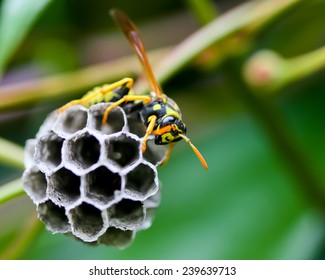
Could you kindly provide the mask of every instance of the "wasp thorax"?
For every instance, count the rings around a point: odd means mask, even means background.
[[[139,117],[129,116],[119,107],[113,109],[105,127],[100,124],[104,112],[110,103],[101,103],[92,106],[88,109],[79,105],[72,106],[60,114],[52,113],[42,126],[35,139],[29,140],[26,146],[26,168],[23,178],[23,187],[36,205],[39,217],[50,231],[54,233],[68,233],[85,242],[98,243],[118,247],[124,247],[131,243],[137,231],[150,227],[153,213],[159,204],[160,188],[156,167],[165,159],[166,149],[157,149],[153,142],[153,136],[149,138],[146,152],[142,154],[141,147],[144,131],[144,126]]]

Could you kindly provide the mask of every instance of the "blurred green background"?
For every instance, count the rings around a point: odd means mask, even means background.
[[[180,105],[188,130],[188,135],[205,157],[209,165],[209,172],[204,170],[191,150],[184,142],[176,145],[168,164],[158,171],[163,186],[161,203],[151,229],[138,233],[132,245],[123,250],[100,246],[92,247],[62,235],[52,235],[43,228],[15,257],[22,259],[325,259],[325,88],[324,69],[305,74],[285,85],[272,90],[248,85],[242,74],[245,65],[258,50],[269,49],[286,58],[298,57],[322,47],[325,42],[325,0],[300,1],[273,17],[261,26],[249,26],[233,38],[217,43],[179,71],[163,84],[164,91]],[[129,1],[125,0],[65,1],[51,1],[37,12],[26,13],[24,21],[5,24],[4,5],[9,2],[18,3],[14,8],[18,12],[23,1],[0,1],[2,9],[0,21],[0,59],[4,54],[5,44],[1,39],[5,27],[17,29],[10,36],[19,40],[19,31],[25,32],[7,62],[0,86],[0,105],[2,88],[43,77],[76,71],[89,66],[132,54],[129,44],[106,13],[110,8],[117,7],[128,13],[138,27],[148,51],[164,47],[174,47],[214,17],[222,18],[227,11],[246,4],[247,1],[200,1],[216,8],[215,13],[208,8],[202,17],[191,1],[149,0]],[[0,136],[23,146],[26,140],[34,137],[47,114],[68,101],[83,95],[85,91],[70,91],[63,97],[28,102],[0,108]],[[36,210],[28,197],[24,195],[0,205],[0,252],[17,243],[24,234],[24,226]],[[0,168],[0,185],[22,176],[22,171],[1,163]],[[130,72],[125,63],[126,74]],[[289,75],[280,71],[279,75]],[[274,5],[282,1],[273,1]]]

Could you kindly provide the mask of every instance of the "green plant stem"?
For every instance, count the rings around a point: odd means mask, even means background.
[[[7,247],[0,255],[0,259],[6,260],[10,260],[19,259],[21,256],[26,250],[30,245],[32,241],[33,240],[38,236],[40,232],[43,228],[43,224],[41,223],[37,217],[36,213],[34,213],[27,221],[23,227],[18,233],[18,234],[11,242]]]
[[[0,138],[0,163],[10,166],[15,168],[24,169],[24,155],[23,148],[22,148],[16,144],[2,138]]]
[[[140,66],[134,55],[130,55],[105,63],[99,64],[71,73],[66,73],[53,76],[6,86],[0,87],[0,111],[15,106],[48,98],[52,98],[56,97],[65,96],[70,92],[81,90],[88,90],[93,86],[119,79],[125,75],[133,75],[141,70]],[[149,53],[150,60],[154,62],[166,52],[166,47]]]
[[[218,16],[219,14],[218,10],[216,6],[212,0],[185,0],[189,8],[193,13],[201,24],[204,25],[210,22]]]
[[[282,84],[284,85],[294,81],[301,79],[301,78],[309,75],[325,67],[325,46],[305,54],[295,57],[296,58],[287,59],[286,63],[289,71],[285,83]]]
[[[298,3],[301,0],[268,0],[264,1],[252,1],[245,3],[238,7],[221,16],[189,37],[170,52],[166,56],[156,68],[156,74],[159,81],[163,83],[196,57],[196,56],[209,47],[233,34],[238,31],[258,24],[260,28],[263,23],[268,21],[294,4]]]
[[[277,92],[289,84],[299,80],[314,73],[319,70],[325,67],[325,46],[322,47],[307,53],[289,59],[281,56],[277,53],[271,50],[260,50],[251,57],[248,60],[244,65],[243,70],[243,76],[245,80],[256,92],[258,94],[264,93],[273,94]]]
[[[1,186],[0,189],[0,204],[5,203],[5,202],[24,194],[25,193],[22,187],[22,180],[23,179],[19,178]]]

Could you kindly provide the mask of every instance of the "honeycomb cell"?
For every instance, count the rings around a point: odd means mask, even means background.
[[[150,227],[152,223],[153,219],[155,215],[156,210],[160,203],[161,197],[160,190],[153,195],[149,197],[145,200],[143,201],[143,205],[146,210],[146,213],[144,221],[138,229],[139,230],[144,230]]]
[[[87,203],[82,203],[82,204],[74,208],[69,211],[70,220],[72,227],[72,232],[78,237],[83,240],[87,242],[91,242],[92,241],[97,240],[100,234],[104,229],[104,223],[101,211],[94,206]]]
[[[100,155],[100,143],[96,137],[88,133],[82,133],[84,134],[78,135],[71,139],[66,141],[66,145],[64,148],[64,155],[65,161],[70,167],[70,165],[79,169],[85,170],[93,165],[98,162]]]
[[[105,125],[102,125],[102,120],[104,112],[111,103],[101,103],[99,104],[94,105],[89,109],[88,122],[87,127],[94,130],[98,131],[106,135],[112,134],[123,130],[126,123],[126,118],[123,110],[119,107],[114,108],[109,114]]]
[[[129,116],[127,120],[128,120],[128,124],[129,132],[136,135],[140,138],[141,138],[145,135],[146,131],[146,127],[140,119],[134,116],[130,117]]]
[[[33,202],[37,204],[45,200],[46,198],[47,183],[45,174],[41,172],[38,168],[34,167],[30,169],[25,171],[23,177],[23,186],[28,195],[32,198]]]
[[[62,168],[57,171],[48,177],[48,194],[52,201],[58,205],[69,206],[76,202],[80,197],[80,177],[76,175],[68,169]]]
[[[122,249],[126,247],[131,243],[134,238],[135,234],[133,231],[127,230],[126,231],[112,227],[109,227],[105,233],[101,236],[99,238],[98,243],[108,245],[106,246],[111,246],[116,247]]]
[[[93,202],[101,206],[106,205],[113,201],[115,198],[115,196],[121,189],[122,180],[120,175],[111,171],[103,166],[101,166],[85,175],[85,192],[86,196],[90,198]]]
[[[110,224],[117,228],[124,230],[135,230],[140,227],[144,220],[145,216],[145,212],[141,201],[136,201],[128,199],[122,199],[122,200],[108,209],[108,213]]]
[[[52,132],[47,134],[40,138],[36,144],[35,151],[35,161],[38,167],[45,172],[49,172],[59,166],[62,160],[61,151],[64,139],[55,134]]]
[[[86,108],[80,105],[74,105],[76,106],[72,106],[64,111],[58,115],[58,119],[57,120],[53,127],[53,131],[54,131],[59,135],[64,138],[65,138],[74,133],[81,130],[86,127],[87,119],[87,112]]]
[[[143,155],[144,159],[156,166],[157,165],[158,165],[165,159],[167,151],[167,146],[165,145],[156,145],[154,142],[154,137],[151,137],[147,142],[147,146],[146,150]]]
[[[105,140],[105,150],[108,158],[114,162],[116,162],[120,167],[124,167],[135,163],[139,158],[140,149],[139,151],[140,139],[135,138],[127,135],[123,133],[116,137],[113,137]]]
[[[52,201],[48,200],[47,201],[42,203],[38,205],[37,209],[39,214],[39,217],[41,220],[46,226],[46,227],[54,233],[65,233],[70,231],[70,225],[67,216],[66,216],[64,207],[61,207],[55,204]]]
[[[141,163],[135,168],[126,175],[126,180],[125,193],[130,196],[138,200],[140,199],[144,199],[152,195],[158,190],[158,186],[156,183],[156,175],[154,170],[147,164]]]

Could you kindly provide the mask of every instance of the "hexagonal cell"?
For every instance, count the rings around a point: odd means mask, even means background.
[[[37,204],[45,200],[46,199],[46,195],[47,183],[45,174],[41,172],[38,168],[35,167],[25,171],[23,175],[23,187],[27,193],[31,198],[35,204]]]
[[[125,126],[126,122],[126,117],[123,110],[119,107],[114,108],[108,115],[106,125],[102,125],[102,119],[105,111],[111,103],[99,103],[101,104],[97,104],[90,107],[87,126],[91,129],[101,132],[106,135],[115,133],[123,130]]]
[[[76,175],[68,169],[62,168],[57,171],[48,177],[48,195],[56,204],[66,206],[72,205],[74,203],[80,198],[80,177]]]
[[[133,116],[129,116],[127,120],[128,122],[128,124],[129,132],[132,133],[136,135],[140,138],[144,136],[146,132],[146,127],[140,119],[139,117]]]
[[[45,172],[49,172],[59,166],[62,160],[61,155],[61,151],[64,139],[60,137],[53,132],[51,132],[39,138],[36,144],[35,151],[35,161],[39,168]]]
[[[111,171],[107,168],[103,166],[101,166],[96,169],[92,171],[85,175],[85,195],[90,198],[93,202],[98,203],[102,205],[106,205],[110,202],[114,200],[116,192],[121,190],[122,179],[120,175]]]
[[[136,139],[134,135],[134,138],[123,133],[116,137],[113,137],[105,140],[105,149],[107,157],[114,162],[116,162],[120,167],[124,167],[133,164],[139,158],[140,148],[140,139]]]
[[[126,175],[126,180],[125,193],[130,196],[138,200],[140,199],[144,199],[155,193],[158,189],[158,185],[156,183],[156,174],[154,170],[148,164],[141,163],[135,168]]]
[[[65,142],[63,156],[67,164],[76,167],[80,169],[86,169],[98,162],[100,155],[100,143],[96,137],[88,133],[83,133],[85,134],[78,135],[71,139],[70,139]]]
[[[165,158],[167,153],[168,145],[156,145],[154,142],[154,136],[149,138],[147,142],[147,146],[146,150],[143,155],[144,159],[146,159],[146,160],[154,165],[159,165]]]
[[[40,220],[45,224],[48,229],[54,233],[65,233],[70,231],[71,230],[69,222],[67,216],[66,216],[64,207],[61,207],[53,203],[53,202],[49,200],[45,202],[38,205],[38,211]]]
[[[145,219],[141,225],[138,229],[139,230],[144,230],[149,228],[152,224],[156,211],[156,210],[160,203],[161,197],[160,188],[155,194],[149,197],[144,201],[143,200],[143,205],[146,210],[146,212]]]
[[[69,211],[69,216],[72,227],[72,233],[81,239],[87,242],[96,241],[100,234],[104,229],[104,223],[101,211],[94,206],[87,203],[82,203],[82,204],[74,208]]]
[[[105,233],[101,236],[99,238],[98,243],[103,244],[110,246],[116,247],[122,249],[130,245],[135,236],[134,232],[128,230],[124,231],[113,227],[109,227]]]
[[[115,227],[124,230],[135,230],[143,223],[145,216],[145,211],[143,205],[141,201],[136,201],[128,199],[122,199],[122,200],[108,209],[108,213],[110,224]]]
[[[87,112],[86,108],[80,105],[75,105],[70,107],[58,115],[58,118],[56,122],[53,127],[53,130],[59,135],[65,138],[66,137],[86,127],[87,119]]]

